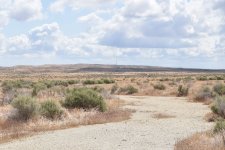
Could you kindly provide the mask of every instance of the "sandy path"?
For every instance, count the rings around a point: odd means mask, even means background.
[[[173,149],[173,146],[176,140],[181,139],[196,132],[206,130],[211,128],[212,124],[207,123],[203,120],[203,116],[210,111],[207,106],[197,103],[188,103],[184,98],[164,97],[140,97],[122,96],[120,97],[130,104],[125,107],[131,108],[136,110],[136,113],[134,113],[132,119],[122,122],[88,126],[51,132],[38,135],[9,143],[1,144],[0,149],[15,150],[68,150],[72,149],[77,150],[121,150],[125,149],[130,150],[147,150],[145,149],[162,150]],[[166,113],[164,114],[175,116],[175,118],[157,119],[152,116],[157,113]]]

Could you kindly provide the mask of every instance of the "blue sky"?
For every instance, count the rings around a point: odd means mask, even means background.
[[[94,63],[101,64],[115,64],[117,56],[119,64],[159,66],[197,68],[210,68],[215,69],[220,68],[225,69],[225,0],[128,0],[124,1],[116,0],[57,0],[53,1],[47,0],[0,0],[0,66],[25,65],[56,64]]]

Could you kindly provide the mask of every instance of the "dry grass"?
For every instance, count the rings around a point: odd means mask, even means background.
[[[206,133],[199,133],[195,134],[188,138],[177,142],[175,145],[174,150],[225,150],[225,146],[224,145],[221,137],[217,135],[214,136],[210,134],[212,133],[204,132]]]
[[[166,114],[164,113],[157,113],[153,115],[153,118],[160,119],[166,119],[171,118],[175,118],[175,116]]]
[[[108,111],[104,112],[100,112],[94,109],[87,111],[82,109],[78,109],[64,110],[64,114],[61,119],[55,120],[49,120],[43,117],[41,117],[27,121],[27,122],[16,120],[12,118],[4,119],[2,118],[0,121],[0,143],[7,142],[16,139],[24,137],[31,136],[40,132],[50,131],[55,130],[81,126],[82,125],[87,125],[100,124],[112,122],[117,122],[126,120],[130,118],[133,111],[127,109],[123,109],[120,107],[124,105],[124,102],[119,100],[109,100],[111,101],[107,101]]]

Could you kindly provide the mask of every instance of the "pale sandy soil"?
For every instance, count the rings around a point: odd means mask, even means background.
[[[121,122],[87,126],[51,132],[44,133],[31,137],[3,144],[0,145],[0,149],[9,150],[82,150],[149,150],[162,150],[173,149],[173,146],[177,140],[182,139],[196,132],[199,132],[211,129],[213,124],[205,122],[203,118],[206,113],[210,111],[208,106],[198,103],[189,103],[185,98],[167,97],[143,97],[121,96],[119,97],[128,103],[125,107],[137,110],[135,112],[130,120]],[[166,115],[168,118],[155,118],[155,115],[160,113]]]

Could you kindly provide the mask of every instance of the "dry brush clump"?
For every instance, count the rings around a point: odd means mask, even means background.
[[[216,135],[214,135],[209,132],[205,132],[201,133],[197,133],[187,138],[176,142],[175,147],[174,145],[174,150],[223,150],[225,149],[223,141],[221,137]]]
[[[212,99],[214,96],[213,92],[212,91],[209,87],[206,86],[205,88],[205,86],[201,88],[197,93],[194,98],[195,101],[202,102],[206,102],[212,100]]]
[[[182,85],[179,85],[177,92],[177,95],[178,97],[187,96],[189,91],[189,88]]]
[[[165,85],[161,83],[156,83],[158,84],[153,85],[154,89],[161,90],[165,90],[166,88],[166,86]]]

